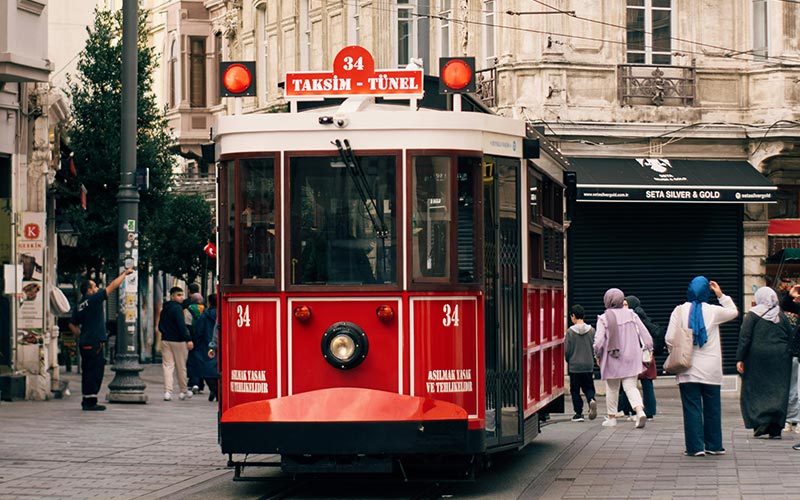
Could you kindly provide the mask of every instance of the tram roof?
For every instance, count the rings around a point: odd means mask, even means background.
[[[325,106],[292,113],[258,113],[219,117],[213,129],[217,155],[221,157],[231,154],[284,151],[331,151],[333,141],[347,139],[355,150],[412,149],[428,149],[490,152],[501,156],[522,157],[521,139],[526,136],[525,121],[482,112],[463,111],[459,112],[375,102],[373,97],[348,98],[337,106]]]

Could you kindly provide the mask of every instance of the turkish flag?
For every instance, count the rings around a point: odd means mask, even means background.
[[[217,249],[215,245],[213,243],[209,241],[205,247],[204,246],[204,251],[208,256],[212,258],[216,258],[217,256]]]

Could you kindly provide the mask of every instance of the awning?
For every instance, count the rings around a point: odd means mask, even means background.
[[[770,236],[796,236],[800,235],[800,219],[772,219],[769,221],[768,234]]]
[[[746,161],[720,160],[681,160],[614,158],[568,158],[577,177],[577,202],[623,202],[758,203],[774,202],[777,188]]]

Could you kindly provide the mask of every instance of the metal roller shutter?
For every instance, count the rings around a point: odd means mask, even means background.
[[[718,282],[725,293],[732,297],[741,311],[743,260],[742,206],[717,204],[674,204],[576,203],[568,234],[568,306],[578,303],[585,307],[587,322],[595,326],[597,316],[603,312],[603,295],[607,289],[615,287],[640,299],[643,307],[651,319],[666,329],[672,311],[676,305],[685,301],[687,285],[694,276],[701,275]],[[724,374],[735,373],[735,359],[741,315],[738,319],[722,325],[721,332]],[[664,360],[661,356],[658,360],[659,371]]]

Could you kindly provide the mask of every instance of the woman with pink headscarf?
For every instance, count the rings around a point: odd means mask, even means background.
[[[639,317],[632,309],[623,308],[624,293],[615,287],[606,291],[604,298],[605,312],[598,317],[594,347],[595,352],[601,372],[601,378],[606,381],[606,403],[608,415],[602,426],[616,426],[620,385],[624,390],[636,414],[636,428],[643,428],[647,420],[643,407],[642,397],[637,387],[637,376],[646,368],[642,361],[642,347],[653,351],[653,339]]]

